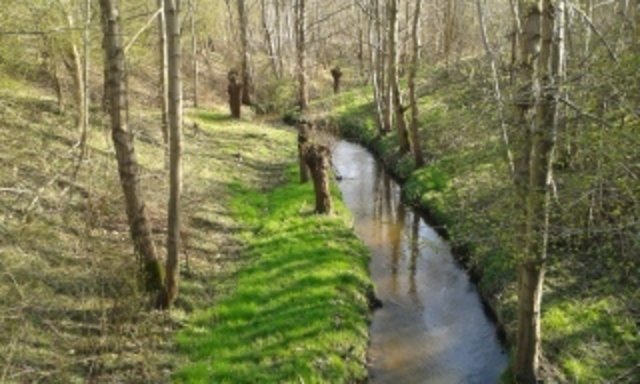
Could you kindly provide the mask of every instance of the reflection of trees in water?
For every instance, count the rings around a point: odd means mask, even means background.
[[[410,263],[409,268],[410,272],[409,279],[409,292],[416,301],[417,299],[416,294],[417,290],[416,283],[416,267],[418,255],[420,254],[419,240],[419,233],[420,217],[414,213],[412,215],[412,223],[410,237]]]

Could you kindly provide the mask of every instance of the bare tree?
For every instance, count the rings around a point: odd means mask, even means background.
[[[549,207],[552,173],[552,165],[558,122],[558,84],[561,78],[564,58],[564,2],[560,0],[555,6],[550,0],[542,0],[536,3],[530,3],[524,22],[520,63],[523,73],[531,76],[528,80],[530,85],[522,89],[531,94],[528,99],[534,103],[521,104],[521,113],[531,111],[536,114],[520,121],[526,124],[520,127],[528,136],[520,148],[526,152],[526,162],[521,161],[516,164],[522,169],[526,168],[527,179],[522,179],[522,172],[516,174],[516,185],[524,202],[524,224],[522,231],[523,252],[518,267],[518,327],[516,337],[516,354],[514,362],[514,372],[517,382],[527,384],[538,383],[537,379],[541,346],[540,312],[549,234]]]
[[[409,95],[411,112],[411,141],[415,164],[419,168],[425,163],[422,151],[422,146],[419,133],[419,112],[417,103],[416,86],[416,79],[419,57],[419,43],[418,34],[419,22],[421,10],[422,0],[415,0],[415,7],[413,17],[411,33],[412,49],[411,63],[409,67],[408,80]]]
[[[150,292],[156,292],[162,289],[161,268],[151,236],[151,230],[147,214],[146,206],[140,188],[139,171],[132,134],[128,129],[126,117],[126,104],[127,93],[125,85],[125,59],[117,4],[117,0],[100,0],[101,13],[104,20],[105,34],[105,65],[109,67],[107,80],[112,137],[116,153],[121,184],[124,192],[126,210],[131,236],[136,254],[140,256],[142,263],[142,272],[146,290]]]
[[[498,109],[498,116],[500,124],[505,151],[505,156],[512,175],[515,171],[514,169],[513,156],[511,152],[509,141],[509,137],[505,120],[504,111],[504,106],[499,77],[497,69],[496,56],[491,48],[488,38],[486,29],[483,0],[476,0],[477,11],[480,28],[481,36],[487,59],[490,66],[494,89],[494,96]]]
[[[167,29],[168,72],[169,76],[168,87],[169,104],[170,156],[170,190],[168,210],[167,257],[166,261],[164,289],[158,303],[161,308],[169,308],[177,296],[178,290],[179,271],[178,267],[180,247],[180,206],[182,183],[182,168],[181,164],[182,148],[182,89],[180,69],[181,57],[179,6],[180,0],[165,0],[164,6]]]
[[[165,145],[168,145],[169,140],[168,117],[169,100],[168,97],[168,75],[167,70],[168,64],[166,38],[166,26],[164,10],[164,0],[157,0],[157,4],[158,8],[163,10],[158,15],[158,27],[159,45],[158,49],[159,55],[159,64],[160,74],[159,78],[160,82],[161,101],[160,105],[161,109],[161,126]]]
[[[198,71],[197,48],[196,18],[196,13],[197,5],[196,0],[190,0],[189,2],[191,18],[190,17],[191,25],[191,51],[192,65],[193,87],[193,103],[194,107],[198,108],[198,94],[199,76]]]
[[[308,106],[308,89],[306,69],[306,41],[305,37],[306,31],[306,15],[305,0],[296,0],[295,5],[295,20],[296,46],[297,68],[296,70],[298,82],[298,104],[302,110],[306,109]]]
[[[244,105],[251,105],[252,101],[252,90],[253,84],[251,76],[250,63],[249,39],[248,32],[249,24],[247,11],[245,3],[245,0],[237,0],[238,13],[239,17],[239,22],[242,56],[241,61],[242,91],[242,101]]]
[[[400,152],[403,154],[410,151],[409,143],[408,132],[404,115],[406,108],[402,104],[398,79],[398,59],[399,54],[398,45],[398,0],[388,0],[388,21],[389,35],[388,44],[389,50],[388,54],[389,62],[388,72],[390,89],[392,97],[392,101],[389,105],[395,113],[395,126],[398,138]]]

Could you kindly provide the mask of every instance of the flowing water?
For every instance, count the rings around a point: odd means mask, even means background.
[[[339,183],[346,205],[353,213],[355,231],[372,252],[370,271],[383,307],[375,311],[370,329],[369,375],[371,383],[496,384],[507,364],[507,356],[497,338],[495,325],[486,317],[478,293],[466,274],[455,262],[448,245],[419,215],[402,203],[400,189],[365,148],[345,141],[339,141],[334,148],[333,163],[342,179]]]

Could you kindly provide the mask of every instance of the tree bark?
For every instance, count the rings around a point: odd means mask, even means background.
[[[331,74],[333,79],[333,88],[334,94],[338,94],[340,92],[341,78],[343,74],[339,67],[335,67],[331,70]]]
[[[132,133],[128,130],[126,118],[125,59],[122,45],[120,25],[117,6],[117,0],[100,0],[101,11],[105,21],[105,65],[109,66],[108,87],[112,136],[116,153],[121,184],[125,199],[126,210],[131,236],[136,254],[140,256],[142,264],[142,272],[145,289],[149,292],[157,292],[162,289],[161,268],[151,236],[151,230],[143,197],[141,191],[139,179],[139,170],[134,146]]]
[[[415,6],[411,32],[412,49],[412,53],[408,76],[408,81],[411,115],[411,138],[412,150],[416,167],[420,167],[425,164],[419,132],[419,112],[417,103],[416,86],[416,79],[419,57],[419,45],[418,34],[419,22],[421,10],[422,0],[415,0]]]
[[[196,0],[190,0],[189,4],[190,6],[191,20],[191,52],[192,64],[193,86],[193,105],[196,109],[198,106],[198,96],[199,76],[198,71],[197,48],[196,21],[196,13],[197,7]]]
[[[170,191],[168,209],[167,257],[166,261],[164,290],[160,296],[159,308],[169,308],[175,300],[178,293],[180,240],[180,212],[182,181],[182,168],[181,164],[182,148],[182,88],[180,70],[181,63],[180,24],[180,0],[165,0],[164,9],[168,35],[167,34],[168,70],[169,121],[170,139]]]
[[[304,151],[305,145],[309,144],[310,136],[310,125],[306,122],[299,122],[298,125],[298,149],[299,165],[300,183],[305,183],[309,181],[310,175],[309,168],[306,163],[304,156]]]
[[[395,124],[399,145],[400,154],[404,154],[410,151],[407,126],[404,115],[405,109],[401,102],[398,75],[398,58],[399,54],[398,45],[398,0],[388,0],[388,20],[389,36],[388,40],[389,54],[389,61],[388,74],[392,100],[389,106],[395,113]]]
[[[373,91],[374,101],[376,109],[376,122],[380,134],[383,130],[383,110],[382,93],[380,81],[381,66],[380,47],[380,34],[379,7],[378,0],[371,0],[370,9],[370,14],[372,15],[369,20],[369,35],[370,57],[370,66],[371,80]]]
[[[303,148],[303,154],[305,162],[309,169],[314,186],[315,196],[315,212],[319,214],[330,214],[332,210],[332,206],[329,183],[330,163],[330,149],[326,146],[314,143],[306,143]]]
[[[307,109],[308,105],[308,89],[306,69],[306,40],[305,36],[306,32],[306,14],[305,0],[296,0],[295,13],[296,48],[297,64],[298,92],[298,104],[301,110]]]
[[[161,111],[161,126],[164,144],[169,145],[168,111],[169,107],[168,90],[168,71],[167,73],[168,64],[166,38],[166,26],[164,10],[164,0],[157,0],[157,7],[163,10],[158,14],[158,18],[159,56],[159,64],[160,74],[159,78],[161,97],[160,103]]]
[[[242,92],[242,85],[238,81],[238,74],[236,70],[231,70],[228,74],[228,82],[229,80],[228,89],[229,103],[231,115],[234,118],[239,119],[241,116]]]
[[[265,0],[261,0],[261,14],[262,26],[264,34],[267,51],[274,76],[278,79],[280,79],[280,73],[278,69],[278,62],[276,56],[276,49],[274,45],[274,41],[271,30],[270,26],[269,13],[269,8],[268,8]],[[277,10],[277,4],[276,7]]]
[[[525,199],[525,225],[523,235],[524,251],[518,270],[518,325],[514,366],[514,372],[517,382],[528,384],[537,382],[541,344],[540,314],[549,234],[549,208],[552,173],[552,165],[558,122],[558,84],[561,78],[564,58],[564,3],[560,2],[555,8],[550,0],[542,0],[530,7],[524,29],[523,44],[530,45],[533,34],[537,34],[536,52],[534,57],[529,56],[538,67],[533,72],[532,84],[536,84],[536,77],[541,86],[531,87],[535,94],[535,119],[527,126],[531,130],[528,151],[528,182],[525,190],[521,192]],[[522,51],[524,57],[534,52],[531,47]]]
[[[392,63],[393,59],[391,51],[395,46],[391,38],[393,33],[390,23],[391,5],[385,2],[384,14],[385,14],[383,26],[384,34],[383,32],[382,51],[381,55],[384,59],[385,66],[382,72],[383,102],[384,100],[383,117],[383,124],[382,133],[385,134],[391,132],[393,125],[393,86]]]
[[[242,103],[245,105],[252,105],[252,82],[250,68],[250,53],[249,49],[248,24],[248,18],[245,0],[237,0],[238,11],[242,54],[241,66],[242,86]]]

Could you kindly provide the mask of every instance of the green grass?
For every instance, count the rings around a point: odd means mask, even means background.
[[[288,382],[323,383],[343,383],[361,381],[365,376],[368,306],[366,294],[371,285],[366,269],[368,258],[366,250],[350,229],[348,212],[338,203],[337,213],[330,217],[313,215],[313,193],[310,184],[301,185],[293,181],[294,172],[289,172],[289,183],[266,193],[236,183],[231,186],[235,196],[232,202],[233,217],[246,228],[240,238],[247,244],[245,254],[249,261],[238,272],[236,289],[212,308],[196,312],[178,338],[181,350],[189,356],[190,362],[175,375],[175,381],[186,383],[280,383]]]

